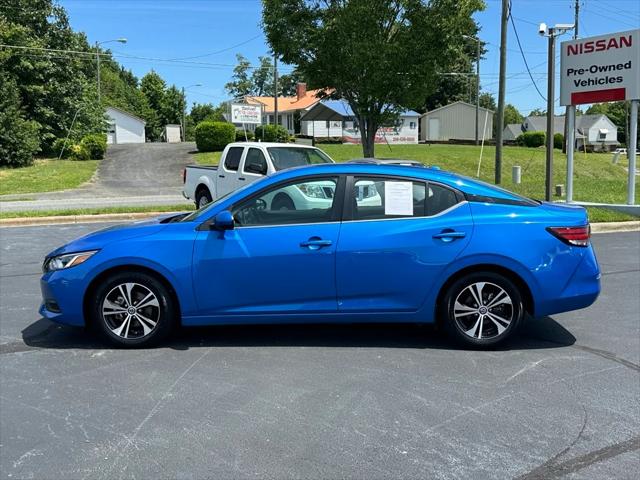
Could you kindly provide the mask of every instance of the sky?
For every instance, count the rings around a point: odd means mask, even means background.
[[[105,43],[102,48],[110,48],[119,62],[140,78],[153,68],[169,83],[185,89],[189,104],[210,102],[216,104],[228,98],[223,87],[232,75],[236,53],[241,53],[256,65],[258,57],[269,52],[261,26],[261,1],[255,0],[59,0],[68,11],[72,28],[85,32],[91,44],[126,37],[127,44]],[[574,0],[512,0],[511,12],[528,66],[542,96],[536,90],[528,74],[511,22],[508,29],[507,50],[507,79],[506,102],[514,105],[525,115],[535,108],[546,109],[546,69],[548,40],[538,34],[538,24],[574,23]],[[584,37],[640,28],[640,0],[580,0],[579,36]],[[486,9],[474,15],[481,28],[479,36],[486,44],[488,50],[480,65],[481,88],[497,96],[498,85],[501,0],[485,0]],[[286,74],[292,68],[285,65],[279,71]],[[570,38],[565,34],[559,41]],[[559,96],[557,84],[555,97]]]

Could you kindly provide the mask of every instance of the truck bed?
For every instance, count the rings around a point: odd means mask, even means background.
[[[219,166],[215,165],[188,165],[184,168],[194,168],[210,170],[217,170]]]

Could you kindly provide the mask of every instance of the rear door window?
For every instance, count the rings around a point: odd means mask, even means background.
[[[367,178],[357,177],[354,180],[354,187],[352,192],[351,205],[353,220],[371,220],[410,217],[420,217],[425,215],[426,183],[417,181],[376,177]]]
[[[227,152],[224,163],[224,168],[229,171],[236,171],[238,170],[244,147],[231,147]]]
[[[426,203],[426,216],[432,216],[438,214],[450,208],[459,203],[459,197],[455,191],[451,189],[441,185],[433,183],[428,183],[428,195]]]

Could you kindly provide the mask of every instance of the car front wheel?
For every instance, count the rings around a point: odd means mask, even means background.
[[[455,281],[449,288],[444,298],[444,302],[446,317],[444,319],[447,329],[452,336],[466,345],[478,347],[488,347],[497,345],[507,340],[516,330],[522,319],[524,311],[521,293],[511,280],[499,274],[491,272],[479,272],[467,275]]]
[[[113,275],[100,284],[93,295],[91,312],[93,324],[102,335],[112,344],[123,347],[132,347],[149,346],[155,344],[167,336],[173,328],[175,316],[174,302],[166,287],[154,277],[145,273],[137,272],[130,273],[120,273]]]

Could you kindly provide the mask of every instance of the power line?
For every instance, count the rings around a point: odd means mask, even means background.
[[[512,14],[510,15],[511,23],[516,37],[517,43],[521,53],[525,66],[530,77],[532,83],[538,93],[543,100],[546,101],[546,98],[541,92],[532,76],[526,57],[522,49],[521,43],[519,37]]]
[[[213,56],[218,54],[223,53],[241,46],[246,44],[263,36],[259,34],[244,41],[223,49],[209,53],[205,54],[187,57],[182,57],[170,59],[171,60],[188,60],[206,57],[209,56]]]

